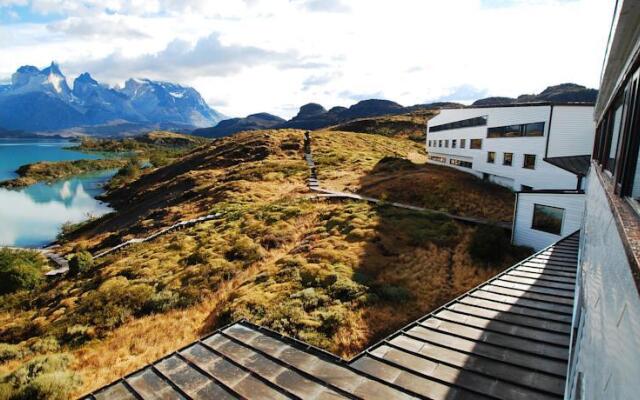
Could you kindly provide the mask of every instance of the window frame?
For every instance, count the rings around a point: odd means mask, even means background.
[[[503,152],[503,161],[502,165],[505,166],[513,166],[513,153],[511,152]],[[510,159],[508,165],[506,162],[506,156],[509,155],[510,157]]]
[[[537,160],[536,154],[524,154],[523,157],[522,169],[535,170],[536,168],[536,158]],[[533,157],[533,165],[530,167],[527,166],[527,157]]]
[[[495,164],[496,156],[496,152],[494,151],[488,151],[487,153],[487,157],[486,162],[490,164]]]
[[[452,149],[456,148],[457,142],[457,140],[456,139],[452,139],[451,147]]]
[[[501,126],[491,127],[487,128],[487,134],[486,138],[491,139],[517,138],[530,137],[544,137],[544,134],[546,126],[546,121],[542,121],[538,122],[534,122],[518,124],[514,124]],[[541,129],[539,130],[540,134],[531,135],[527,133],[528,128],[535,125],[542,125]]]
[[[544,204],[534,203],[533,208],[531,225],[531,229],[534,230],[551,234],[559,236],[562,235],[562,231],[564,226],[566,212],[565,208],[558,207],[546,205]],[[536,226],[536,209],[539,207],[549,208],[557,210],[561,210],[562,214],[560,221],[559,229],[557,233],[556,232],[543,229],[539,226]]]
[[[460,148],[462,149],[466,148],[466,139],[460,139]]]
[[[469,149],[478,150],[482,150],[482,143],[483,139],[481,138],[473,138],[475,139],[470,139],[470,144]],[[474,147],[474,142],[477,143],[478,143],[479,141],[480,145],[479,147]]]

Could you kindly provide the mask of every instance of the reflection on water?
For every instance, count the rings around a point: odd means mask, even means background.
[[[37,184],[17,191],[0,189],[0,245],[27,247],[36,247],[46,245],[55,239],[61,226],[66,222],[80,222],[92,216],[100,216],[112,210],[107,205],[93,198],[102,192],[102,185],[113,175],[114,170],[102,173],[84,176],[63,181],[52,184]]]

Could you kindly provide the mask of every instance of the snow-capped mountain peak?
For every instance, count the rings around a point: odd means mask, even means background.
[[[142,124],[171,124],[189,127],[213,126],[224,117],[210,108],[195,89],[177,84],[141,78],[128,79],[122,89],[101,84],[87,72],[80,75],[73,81],[73,91],[68,85],[65,77],[58,64],[52,61],[51,65],[41,70],[36,67],[27,65],[19,68],[12,76],[11,84],[0,87],[0,124],[2,128],[29,130],[52,130],[75,127],[81,125],[94,125],[105,124],[115,121]]]

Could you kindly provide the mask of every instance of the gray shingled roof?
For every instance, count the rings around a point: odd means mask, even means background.
[[[326,352],[246,321],[234,323],[107,386],[87,395],[85,399],[203,399],[246,398],[266,399],[291,398],[316,399],[336,398],[379,399],[429,398],[438,399],[555,399],[563,397],[568,355],[578,249],[578,232],[528,258],[421,319],[394,333],[348,362]]]

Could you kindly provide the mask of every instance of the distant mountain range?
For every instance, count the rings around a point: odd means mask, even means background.
[[[282,128],[308,129],[312,130],[328,127],[357,119],[389,115],[405,114],[419,111],[449,108],[463,108],[468,106],[453,102],[441,102],[422,104],[406,107],[389,100],[370,99],[361,101],[350,107],[336,107],[326,110],[321,104],[311,103],[302,106],[297,115],[287,121],[274,115],[266,113],[252,114],[245,118],[235,118],[221,121],[218,125],[209,128],[195,129],[192,134],[207,137],[223,137],[240,131]],[[590,89],[583,86],[571,83],[566,83],[546,88],[542,93],[535,95],[521,95],[516,98],[502,97],[490,97],[476,101],[470,106],[493,106],[522,103],[548,102],[555,103],[580,102],[595,102],[598,93],[597,89]]]
[[[7,130],[18,130],[30,132],[60,131],[65,129],[95,127],[109,133],[117,126],[155,127],[164,126],[173,126],[185,129],[215,125],[225,117],[209,107],[195,89],[168,82],[154,81],[147,79],[130,79],[126,81],[124,88],[112,88],[93,79],[89,73],[83,73],[74,80],[73,87],[69,86],[57,63],[50,66],[41,70],[33,66],[22,66],[12,76],[10,85],[0,85],[0,128]]]
[[[572,83],[566,83],[548,87],[538,95],[530,94],[521,95],[516,98],[504,97],[489,97],[475,101],[471,106],[484,106],[539,102],[566,103],[576,102],[583,103],[595,103],[599,90],[587,88],[583,86]]]

